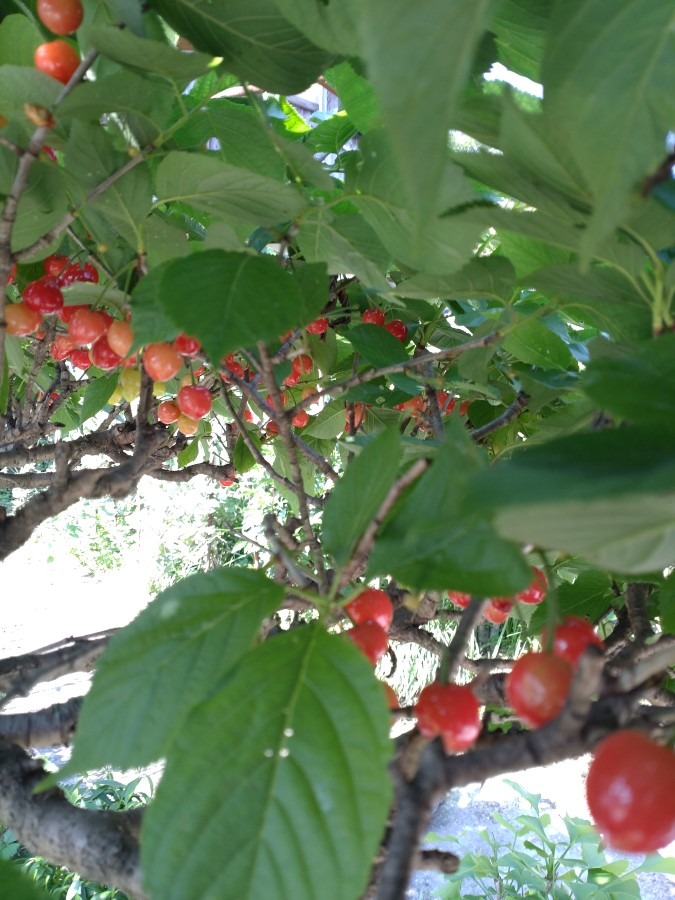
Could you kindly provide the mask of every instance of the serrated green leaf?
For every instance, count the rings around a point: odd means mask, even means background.
[[[503,346],[506,351],[523,362],[546,369],[567,369],[574,361],[570,350],[563,340],[543,323],[535,319],[524,319],[516,324],[514,330],[510,331],[503,341]]]
[[[311,420],[304,433],[320,439],[332,440],[344,432],[345,426],[345,410],[344,405],[336,406],[331,404],[323,409],[318,415]]]
[[[276,0],[276,4],[283,15],[315,44],[329,51],[347,56],[354,56],[358,51],[358,37],[354,11],[349,3],[318,3],[314,0]]]
[[[371,442],[351,461],[342,477],[335,487],[325,507],[323,519],[323,537],[325,549],[334,556],[338,566],[343,566],[350,558],[361,536],[381,506],[397,474],[401,456],[401,441],[399,432],[393,429],[384,431]]]
[[[429,469],[397,506],[379,533],[369,564],[368,577],[388,573],[404,584],[417,589],[453,589],[486,596],[513,594],[527,586],[532,575],[517,547],[500,539],[486,517],[474,512],[460,512],[469,477],[477,471],[482,471],[481,458],[459,421],[451,420],[447,429],[447,436]]]
[[[377,368],[399,363],[408,359],[408,355],[402,342],[389,333],[384,327],[371,324],[359,324],[345,332],[344,337],[353,345],[355,350],[369,363]]]
[[[468,508],[491,512],[496,529],[503,537],[581,556],[599,567],[630,574],[649,573],[669,566],[675,558],[675,464],[672,453],[672,433],[659,429],[627,427],[621,429],[571,436],[523,450],[507,462],[476,474],[468,494]]]
[[[12,231],[12,250],[16,251],[27,248],[45,234],[53,226],[60,222],[69,207],[62,174],[52,162],[44,162],[40,158],[32,166],[29,173],[27,189],[22,192],[19,202],[17,214]]]
[[[146,814],[142,858],[148,892],[166,900],[183,900],[187,896],[199,896],[201,900],[220,900],[224,897],[264,897],[268,900],[314,900],[330,889],[331,900],[352,900],[363,893],[389,809],[392,787],[385,767],[390,756],[389,719],[381,689],[366,661],[344,638],[327,634],[319,624],[313,624],[275,637],[247,655],[222,689],[192,713],[171,753],[157,795]],[[198,842],[185,841],[185,833],[201,835]],[[171,814],[180,803],[181,816]]]
[[[275,225],[293,218],[303,209],[305,204],[301,195],[291,186],[224,162],[216,157],[176,151],[167,155],[158,167],[156,188],[158,204],[179,201],[190,204],[196,209],[229,217],[238,223],[248,223],[254,225]]]
[[[582,239],[582,249],[587,260],[602,239],[626,217],[635,196],[635,187],[658,167],[664,156],[664,136],[672,126],[675,115],[675,99],[672,88],[675,77],[675,12],[671,3],[640,0],[616,0],[609,11],[604,0],[576,0],[570,3],[557,3],[551,20],[549,44],[543,67],[546,112],[563,127],[563,141],[573,152],[594,197],[593,217]]]
[[[118,382],[118,372],[106,376],[104,375],[95,379],[91,380],[82,393],[82,404],[79,411],[80,419],[80,424],[83,424],[103,409],[107,404]]]
[[[140,37],[127,30],[115,26],[103,25],[92,25],[83,30],[83,37],[105,56],[129,68],[160,75],[179,83],[186,83],[205,73],[212,62],[212,56],[196,52],[186,53],[158,41]]]
[[[156,269],[140,281],[134,292],[134,309],[148,311],[146,320],[134,315],[136,341],[142,343],[158,339],[158,331],[168,332],[181,330],[198,338],[211,360],[217,362],[227,353],[245,346],[254,346],[258,340],[273,340],[290,328],[301,326],[313,320],[325,303],[328,289],[320,290],[322,267],[306,266],[302,277],[292,275],[280,267],[271,257],[209,249],[197,255],[171,261]]]
[[[28,875],[21,872],[15,863],[1,859],[0,864],[0,895],[12,900],[46,900],[49,895],[36,885]]]
[[[192,575],[161,593],[125,628],[116,634],[98,665],[91,689],[82,709],[72,757],[64,771],[72,774],[107,765],[125,768],[144,765],[163,756],[182,730],[186,716],[236,664],[252,645],[263,618],[277,609],[283,598],[283,590],[258,571],[230,568]]]
[[[541,62],[543,55],[549,15],[554,0],[500,0],[497,11],[491,23],[491,28],[495,34],[501,62],[509,69],[536,81],[539,79]]]
[[[316,153],[338,153],[347,142],[357,134],[357,128],[344,110],[340,110],[332,116],[318,123],[306,136],[306,142]]]
[[[555,597],[557,610],[561,618],[574,615],[585,617],[592,621],[596,620],[605,612],[611,604],[611,581],[607,574],[597,570],[583,571],[573,583],[563,582],[556,588]],[[548,623],[548,610],[545,604],[540,604],[534,611],[528,626],[530,634],[540,634],[543,627]]]
[[[366,78],[356,72],[350,62],[343,62],[324,73],[328,83],[332,85],[340,98],[341,104],[358,131],[364,134],[371,130],[380,118],[380,114],[377,100],[373,86]]]
[[[151,209],[152,203],[151,197],[152,191],[150,174],[147,165],[138,165],[117,180],[100,195],[92,205],[121,235],[133,249],[140,251],[144,249],[141,235],[144,221]]]
[[[156,0],[154,6],[163,18],[179,33],[191,41],[196,48],[222,58],[227,69],[235,73],[242,79],[274,93],[292,94],[306,89],[334,59],[334,54],[316,46],[280,14],[277,4],[271,0],[212,0],[208,3],[201,3],[196,0]]]
[[[675,421],[675,335],[667,333],[654,339],[621,346],[611,345],[603,348],[603,357],[592,360],[582,378],[583,391],[604,410],[636,424],[662,424],[667,427]]]

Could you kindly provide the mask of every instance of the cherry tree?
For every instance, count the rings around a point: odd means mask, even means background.
[[[0,662],[3,704],[66,672],[97,668],[87,699],[0,719],[0,816],[32,850],[139,898],[289,897],[400,898],[415,867],[454,871],[456,856],[419,850],[432,806],[449,789],[494,775],[600,750],[589,797],[599,827],[618,849],[656,851],[674,837],[675,597],[674,415],[675,411],[674,12],[668,0],[425,0],[421,3],[313,0],[155,0],[149,3],[18,2],[0,24],[0,490],[29,490],[23,506],[0,510],[0,560],[22,547],[38,526],[84,498],[126,497],[144,477],[180,482],[202,474],[233,489],[254,468],[286,510],[266,515],[255,567],[225,566],[178,581],[113,638],[85,636]],[[122,769],[166,762],[156,796],[143,812],[98,812],[72,807],[27,749],[75,740],[73,756],[59,778],[111,765]],[[409,642],[438,656],[437,676],[412,706],[401,709],[374,674],[373,664]],[[496,626],[519,618],[531,644],[518,661],[469,652],[471,634],[484,618]],[[603,798],[616,778],[640,778],[653,758],[655,776],[635,788],[642,802],[609,818]],[[293,98],[317,82],[335,99],[336,111],[303,119]],[[485,76],[496,63],[543,86],[543,100]],[[0,883],[12,896],[39,897],[6,863]],[[448,644],[426,626],[452,622]],[[607,739],[626,749],[618,772]],[[391,720],[409,720],[409,729],[390,739]]]

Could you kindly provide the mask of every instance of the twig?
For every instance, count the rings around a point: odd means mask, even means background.
[[[637,642],[642,643],[654,633],[646,608],[647,600],[651,589],[650,585],[643,583],[628,583],[625,592],[625,603],[631,625],[631,629]]]
[[[470,432],[470,436],[474,441],[478,441],[509,423],[518,417],[520,413],[526,406],[530,399],[529,395],[521,391],[518,394],[515,400],[500,416],[480,427]]]
[[[669,668],[675,666],[675,636],[665,636],[656,644],[643,648],[639,657],[632,665],[622,667],[616,681],[616,688],[621,692],[628,692],[643,684],[653,677],[665,674]]]
[[[441,682],[453,682],[459,669],[462,664],[465,656],[467,642],[480,617],[484,602],[484,598],[477,596],[472,596],[469,605],[465,609],[458,623],[457,628],[447,649],[442,658],[438,677]]]
[[[27,695],[35,685],[41,682],[50,681],[71,673],[92,670],[108,645],[109,635],[92,639],[79,638],[70,640],[67,644],[46,652],[32,653],[0,660],[0,690],[6,694],[0,703],[0,708],[17,697]]]

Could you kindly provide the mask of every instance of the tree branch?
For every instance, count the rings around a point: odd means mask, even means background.
[[[0,705],[4,706],[16,697],[25,696],[40,682],[51,681],[73,672],[92,671],[96,663],[108,645],[109,635],[92,639],[82,638],[71,638],[54,649],[43,652],[36,652],[0,660],[0,691],[6,694]]]
[[[36,712],[0,715],[0,739],[27,749],[70,744],[75,732],[83,700],[81,696]]]

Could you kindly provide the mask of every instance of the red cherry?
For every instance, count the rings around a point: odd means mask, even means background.
[[[507,700],[519,718],[533,727],[538,727],[552,720],[562,711],[568,695],[573,673],[572,667],[563,659],[552,654],[530,652],[519,658],[506,678],[505,688]]]
[[[396,405],[394,408],[403,412],[415,418],[420,418],[423,413],[425,404],[425,397],[421,394],[415,396],[408,400]]]
[[[9,272],[7,276],[7,284],[11,284],[15,282],[17,273],[17,268],[16,264],[12,264]]]
[[[640,732],[621,729],[606,738],[596,748],[589,769],[586,784],[588,805],[594,822],[612,848],[626,852],[651,853],[663,848],[675,839],[675,753],[667,747],[659,745]]]
[[[465,400],[460,404],[459,411],[459,415],[463,416],[467,415],[471,400]]]
[[[362,313],[362,321],[366,324],[373,324],[379,326],[383,326],[385,322],[385,313],[379,309],[368,309]]]
[[[292,361],[292,373],[295,373],[299,375],[308,374],[312,371],[313,365],[311,357],[306,354],[301,354],[300,356],[296,357]]]
[[[64,299],[57,280],[53,277],[47,275],[26,285],[23,294],[23,300],[30,307],[45,315],[59,312],[63,308]]]
[[[543,571],[535,567],[531,567],[533,574],[533,578],[528,588],[516,595],[513,601],[534,604],[541,603],[546,594],[547,588],[547,580]]]
[[[33,309],[23,302],[8,304],[5,310],[6,330],[9,335],[20,336],[25,336],[36,331],[40,325],[42,320],[42,315],[38,310]]]
[[[297,385],[300,379],[300,372],[293,371],[284,379],[283,384],[290,387],[293,387]]]
[[[321,335],[325,333],[328,327],[328,318],[323,317],[318,319],[306,326],[306,330],[310,333],[314,335]]]
[[[600,637],[595,633],[592,623],[588,620],[579,616],[570,616],[554,628],[552,651],[555,655],[562,658],[575,667],[588,646],[593,645],[604,651],[604,644]],[[544,646],[548,645],[547,629],[543,629],[542,636],[542,642]]]
[[[482,614],[484,618],[494,624],[501,624],[506,621],[512,612],[513,602],[510,598],[498,598],[491,598],[484,606],[482,610]]]
[[[154,343],[147,346],[143,355],[143,365],[148,375],[155,381],[168,381],[176,375],[182,364],[182,355],[168,343]]]
[[[392,602],[387,594],[383,590],[368,588],[344,606],[344,610],[355,624],[371,621],[376,623],[386,630],[390,627],[394,614]]]
[[[79,308],[71,315],[68,325],[68,333],[75,345],[91,345],[106,333],[110,325],[110,317],[100,311],[91,310],[87,305]]]
[[[34,63],[37,69],[51,77],[65,84],[70,80],[80,63],[80,56],[72,46],[63,40],[56,40],[39,45],[34,54]]]
[[[300,410],[292,419],[292,423],[295,427],[302,428],[306,426],[309,421],[309,417],[308,413],[304,410]]]
[[[72,364],[76,367],[84,371],[90,368],[92,364],[89,354],[89,350],[84,348],[77,348],[71,351],[69,358]]]
[[[271,437],[277,436],[279,433],[279,428],[276,422],[270,420],[265,427],[266,433]]]
[[[388,646],[388,638],[386,630],[374,621],[366,621],[357,624],[346,633],[347,637],[360,649],[373,665],[386,653]]]
[[[442,391],[436,391],[436,397],[441,415],[447,415],[451,413],[455,406],[455,400],[448,392]]]
[[[467,749],[475,742],[481,731],[481,724],[479,704],[469,685],[444,684],[435,682],[423,689],[416,704],[416,711],[418,722],[418,729],[423,736],[433,738],[440,734],[446,753],[457,752]]]
[[[128,353],[132,345],[134,336],[132,328],[128,321],[124,320],[114,320],[110,326],[106,336],[111,349],[121,357],[125,357]]]
[[[63,270],[59,276],[60,283],[65,286],[78,282],[98,283],[99,278],[98,271],[91,263],[85,263],[83,267],[76,263],[71,263]]]
[[[37,0],[37,14],[42,23],[50,30],[56,34],[63,35],[70,35],[79,28],[83,19],[83,8],[80,0]]]
[[[68,264],[68,257],[64,256],[51,255],[44,260],[44,268],[45,274],[58,278],[65,269]]]
[[[407,327],[402,320],[393,320],[384,326],[387,331],[400,341],[405,343],[407,341],[408,331]]]
[[[121,358],[109,345],[106,335],[103,335],[93,344],[90,350],[90,359],[94,365],[103,370],[110,370],[117,367],[121,363]]]
[[[447,594],[449,598],[453,603],[461,608],[467,608],[471,600],[471,596],[472,595],[456,591],[448,591]]]
[[[229,487],[235,484],[234,480],[230,479],[221,479],[219,483],[223,486],[225,487]]]
[[[177,421],[181,414],[179,409],[175,402],[170,400],[166,400],[159,403],[157,410],[158,420],[164,424],[172,424]]]
[[[68,323],[77,310],[82,309],[89,309],[89,306],[85,304],[79,304],[77,305],[65,305],[58,313],[58,317],[63,323]]]
[[[59,361],[68,358],[74,346],[72,341],[69,336],[62,334],[57,334],[50,348],[50,354],[54,360]]]
[[[176,350],[183,355],[193,357],[201,350],[201,343],[195,338],[181,334],[173,341],[173,345]]]
[[[207,415],[211,409],[212,403],[211,393],[207,387],[200,385],[181,387],[178,393],[176,402],[182,414],[186,415],[194,419],[200,419]]]

